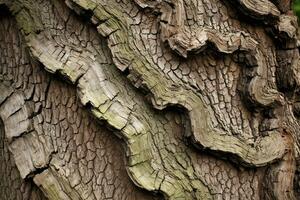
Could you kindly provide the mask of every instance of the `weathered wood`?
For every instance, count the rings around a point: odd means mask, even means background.
[[[3,121],[10,150],[23,179],[32,178],[48,199],[279,199],[297,199],[299,195],[293,182],[299,180],[297,173],[300,149],[299,120],[300,84],[296,18],[291,12],[290,1],[246,0],[219,1],[191,0],[164,1],[132,0],[96,0],[42,0],[38,2],[31,0],[0,1],[9,9],[0,23],[0,88],[4,90],[0,98],[0,116]],[[14,25],[16,21],[19,31]],[[124,149],[119,147],[122,142]]]

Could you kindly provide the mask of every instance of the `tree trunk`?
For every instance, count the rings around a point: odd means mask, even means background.
[[[292,12],[290,0],[167,0],[8,0],[0,0],[0,172],[2,179],[0,183],[0,199],[67,200],[88,200],[111,199],[117,200],[200,199],[228,199],[295,200],[300,198],[300,71],[297,35],[297,19]]]

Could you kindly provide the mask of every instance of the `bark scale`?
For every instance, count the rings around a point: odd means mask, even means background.
[[[163,1],[157,0],[38,0],[0,0],[0,91],[1,145],[2,157],[12,164],[1,163],[1,172],[11,185],[17,179],[18,198],[12,195],[1,185],[0,198],[11,199],[209,199],[299,199],[300,107],[300,72],[297,33],[297,20],[291,10],[290,1],[248,0],[212,1],[174,0]]]

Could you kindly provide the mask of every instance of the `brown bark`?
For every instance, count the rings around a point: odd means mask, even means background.
[[[233,0],[229,1],[211,0],[173,0],[167,1],[151,0],[38,0],[0,0],[0,148],[1,156],[0,171],[2,179],[0,185],[0,199],[131,199],[263,199],[292,200],[300,198],[299,168],[300,138],[299,126],[300,106],[300,72],[297,33],[297,20],[291,10],[291,1],[251,0]]]

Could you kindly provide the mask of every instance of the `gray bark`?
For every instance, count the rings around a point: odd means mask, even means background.
[[[0,0],[0,162],[0,171],[2,179],[0,185],[0,199],[44,199],[55,200],[82,199],[86,200],[111,199],[145,200],[152,199],[230,199],[292,200],[300,198],[300,89],[300,71],[297,32],[297,19],[292,12],[290,1],[264,0],[167,0],[108,0]]]

